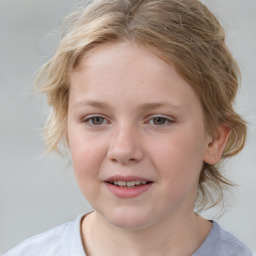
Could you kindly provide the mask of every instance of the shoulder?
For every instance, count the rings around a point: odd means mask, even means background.
[[[31,256],[70,256],[72,255],[85,256],[85,254],[81,254],[82,250],[82,245],[80,233],[80,223],[82,216],[79,216],[75,221],[69,222],[59,226],[37,235],[31,237],[27,239],[9,251],[2,256],[24,256],[22,255]],[[76,253],[79,249],[80,253]],[[76,250],[76,252],[73,251]]]
[[[27,239],[15,247],[5,254],[3,255],[6,256],[18,256],[25,255],[29,256],[36,255],[67,255],[63,252],[65,252],[65,244],[64,242],[66,234],[68,228],[68,224],[65,224],[55,228],[37,235],[31,237]]]
[[[219,243],[217,243],[216,247],[221,249],[220,250],[224,252],[229,253],[228,255],[237,256],[235,255],[246,256],[250,256],[254,255],[252,253],[246,245],[244,244],[232,234],[220,228],[220,227],[216,222],[215,224],[216,226],[219,231],[220,236]]]
[[[193,255],[194,256],[253,256],[252,252],[249,249],[246,245],[245,245],[233,235],[230,233],[224,230],[215,222],[213,222],[213,226],[212,229],[203,243],[200,247]]]

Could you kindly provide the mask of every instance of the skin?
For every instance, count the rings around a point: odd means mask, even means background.
[[[70,74],[71,82],[69,102],[67,136],[77,182],[83,194],[96,211],[82,220],[82,238],[87,255],[123,255],[127,256],[146,255],[190,255],[197,250],[210,231],[212,224],[193,212],[198,179],[203,162],[215,163],[219,161],[229,133],[225,127],[220,126],[218,133],[214,138],[207,133],[204,126],[203,111],[199,100],[192,88],[171,66],[145,48],[122,42],[101,45],[93,49],[89,54],[82,58],[78,66]],[[135,175],[152,182],[150,189],[134,198],[123,199],[116,196],[110,191],[104,182],[112,175]]]

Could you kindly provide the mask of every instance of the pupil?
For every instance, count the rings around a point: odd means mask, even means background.
[[[157,125],[161,125],[165,124],[165,118],[157,117],[153,119],[154,124]]]
[[[99,117],[95,117],[92,119],[92,123],[95,125],[99,125],[103,123],[103,118]]]

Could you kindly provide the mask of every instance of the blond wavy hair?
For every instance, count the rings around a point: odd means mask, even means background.
[[[70,82],[69,77],[70,71],[77,66],[81,57],[97,46],[108,42],[123,41],[128,41],[145,47],[161,58],[174,65],[178,73],[191,85],[201,101],[204,113],[204,120],[206,129],[211,135],[215,134],[220,123],[224,123],[230,127],[231,132],[221,159],[235,155],[243,148],[246,137],[246,123],[234,110],[232,105],[234,101],[238,88],[240,76],[239,68],[226,45],[224,30],[218,21],[205,5],[196,0],[95,0],[88,2],[66,18],[62,30],[61,40],[55,54],[38,72],[36,83],[42,92],[47,95],[48,102],[52,110],[45,126],[45,134],[48,152],[54,151],[61,152],[60,142],[65,140],[65,134],[67,126],[67,114]],[[217,165],[212,165],[204,163],[199,180],[196,205],[201,209],[214,206],[222,201],[224,188],[233,184],[223,176]]]

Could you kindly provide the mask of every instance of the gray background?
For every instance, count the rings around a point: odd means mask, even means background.
[[[62,18],[74,9],[78,0],[0,0],[0,254],[27,237],[73,219],[79,214],[87,211],[91,208],[80,193],[73,176],[71,167],[66,167],[67,161],[53,154],[45,157],[41,157],[45,149],[44,143],[40,132],[48,113],[45,97],[32,94],[34,74],[38,67],[46,61],[55,49],[58,41],[58,31]],[[232,207],[228,207],[226,213],[218,220],[222,226],[232,232],[256,252],[256,172],[254,163],[256,156],[256,85],[256,0],[203,0],[217,16],[227,31],[227,42],[240,65],[243,76],[242,86],[236,102],[236,108],[249,122],[249,132],[247,144],[243,152],[227,162],[225,169],[227,176],[240,185],[234,192]],[[207,217],[211,217],[215,212],[211,211],[202,214]]]

